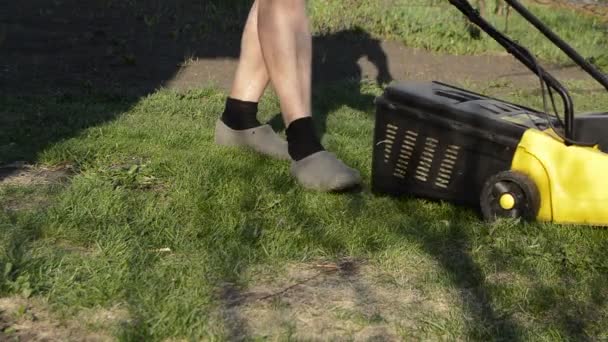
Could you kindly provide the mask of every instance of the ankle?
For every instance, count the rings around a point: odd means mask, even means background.
[[[225,109],[220,119],[229,127],[235,130],[244,130],[260,126],[262,124],[257,120],[258,106],[258,102],[243,101],[230,97],[228,97],[226,101]]]
[[[313,120],[310,116],[292,121],[287,128],[286,131],[288,146],[288,150],[289,154],[294,161],[298,161],[324,149],[316,133]]]

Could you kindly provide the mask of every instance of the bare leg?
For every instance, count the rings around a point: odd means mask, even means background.
[[[253,111],[250,103],[241,103],[244,101],[257,102],[260,98],[269,82],[271,82],[279,98],[284,121],[287,128],[287,153],[292,160],[291,172],[301,184],[310,189],[325,191],[334,191],[346,189],[358,185],[360,181],[359,172],[347,166],[333,155],[325,150],[318,140],[311,117],[311,84],[312,40],[307,14],[305,0],[257,0],[252,8],[243,37],[241,58],[230,97],[242,102],[228,101],[227,105],[228,119],[239,125],[244,113],[249,118]],[[219,121],[216,130],[216,141],[226,145],[248,146],[267,154],[286,156],[284,145],[273,132],[269,132],[264,124],[265,131],[248,123],[251,128],[234,131],[225,128]],[[257,33],[254,27],[257,13]]]
[[[246,23],[241,42],[241,54],[234,81],[229,98],[226,103],[226,107],[221,119],[216,122],[215,141],[218,145],[245,147],[275,158],[290,160],[286,141],[277,135],[269,125],[262,125],[257,119],[257,105],[269,83],[269,77],[263,57],[258,34],[259,1],[255,1],[251,9]]]
[[[230,96],[235,99],[238,99],[243,101],[258,102],[263,94],[269,82],[269,77],[263,57],[258,34],[258,16],[259,1],[255,1],[250,11],[244,31],[241,43],[241,54]]]
[[[304,0],[259,0],[258,33],[266,66],[276,93],[279,97],[286,126],[298,119],[311,115],[310,93],[311,83],[311,60],[312,40]]]
[[[323,148],[317,138],[311,116],[311,88],[312,38],[307,17],[305,0],[259,0],[258,30],[262,51],[270,79],[280,100],[283,116],[287,129],[289,153],[293,159],[291,170],[292,175],[306,188],[324,191],[337,191],[350,188],[359,184],[360,180],[359,172],[349,167]]]
[[[256,0],[251,9],[245,27],[241,43],[241,54],[230,96],[235,99],[253,102],[258,102],[269,84],[270,78],[268,70],[270,69],[273,76],[273,85],[280,98],[282,110],[286,126],[294,120],[311,115],[311,76],[312,40],[304,0]]]

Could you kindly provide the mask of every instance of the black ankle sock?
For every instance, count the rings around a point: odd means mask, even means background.
[[[228,97],[226,101],[225,111],[223,112],[221,120],[229,127],[235,130],[244,130],[260,126],[261,124],[257,119],[258,103],[242,101]]]
[[[293,160],[297,161],[305,158],[316,152],[323,151],[324,149],[318,138],[314,127],[314,123],[311,117],[307,117],[293,121],[286,130],[288,146],[288,152]]]

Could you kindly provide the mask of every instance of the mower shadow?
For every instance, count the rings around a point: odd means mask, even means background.
[[[340,107],[345,106],[358,111],[369,111],[373,108],[374,96],[361,93],[361,83],[364,79],[359,60],[365,58],[378,70],[374,82],[381,87],[395,80],[389,69],[389,60],[382,48],[381,42],[359,27],[353,29],[345,30],[329,35],[314,37],[313,44],[313,71],[312,86],[313,116],[320,139],[326,134],[328,115]],[[280,131],[285,129],[281,113],[277,113],[268,123],[276,130]],[[334,96],[323,96],[324,93],[330,93]]]
[[[437,223],[429,220],[433,213],[425,213],[415,201],[407,201],[404,206],[404,210],[411,213],[410,219],[401,229],[402,234],[410,240],[419,243],[423,250],[435,259],[448,274],[449,280],[456,288],[460,295],[464,311],[469,318],[472,326],[468,327],[469,338],[476,340],[503,340],[516,341],[520,340],[521,329],[511,318],[504,316],[497,312],[485,280],[484,273],[471,255],[471,239],[467,234],[466,224],[470,224],[469,208],[450,206],[443,217],[450,218],[442,223],[446,226],[438,228]]]

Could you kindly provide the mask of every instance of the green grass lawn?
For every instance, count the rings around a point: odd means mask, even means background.
[[[503,222],[491,226],[480,221],[475,212],[444,203],[376,196],[370,193],[374,98],[382,89],[366,84],[340,83],[316,89],[315,110],[325,146],[362,172],[366,186],[361,192],[337,195],[303,191],[289,175],[289,164],[242,151],[214,146],[213,125],[223,107],[226,94],[213,88],[180,93],[164,90],[140,99],[93,94],[81,97],[62,95],[10,97],[0,93],[0,162],[34,160],[41,166],[70,164],[75,173],[66,184],[0,184],[0,298],[29,297],[58,319],[91,331],[104,331],[121,340],[226,340],[245,332],[252,340],[306,340],[325,333],[349,340],[365,329],[384,329],[401,339],[494,340],[608,340],[608,260],[608,233],[603,229]],[[361,2],[332,0],[310,2],[317,34],[359,26],[375,35],[400,39],[410,46],[461,54],[503,50],[487,38],[475,39],[466,34],[463,20],[447,4],[417,7],[407,0]],[[562,11],[532,8],[581,52],[606,67],[606,24]],[[515,17],[510,24],[511,33],[547,61],[564,62],[564,57]],[[570,83],[578,112],[608,108],[608,97],[587,82]],[[466,84],[469,88],[537,107],[543,103],[536,92],[528,89],[514,90],[499,84]],[[338,263],[341,274],[317,278],[292,289],[321,264]],[[280,111],[277,99],[269,93],[261,104],[261,117],[268,121]],[[99,313],[115,311],[116,320],[98,320]],[[277,294],[250,301],[250,294],[269,292]],[[344,260],[352,260],[359,272],[348,271]],[[0,337],[11,335],[5,331],[0,319]]]
[[[478,38],[468,32],[464,16],[453,6],[446,1],[408,0],[366,1],[321,0],[310,3],[313,26],[317,33],[330,32],[359,27],[377,36],[402,41],[409,46],[453,54],[471,54],[505,51],[501,46],[483,32]],[[608,56],[605,47],[608,43],[608,23],[578,14],[569,9],[559,9],[541,6],[529,1],[522,1],[535,15],[584,56],[590,59],[599,66],[604,68],[608,66]],[[513,10],[508,22],[504,16],[497,16],[492,13],[484,13],[485,17],[500,30],[521,43],[544,60],[559,63],[571,63],[567,57],[530,24]],[[487,1],[490,10],[493,1]]]
[[[225,94],[209,88],[181,94],[163,90],[127,108],[122,98],[0,98],[4,111],[17,115],[46,110],[37,117],[42,123],[53,118],[53,132],[71,132],[84,123],[74,117],[96,118],[118,110],[116,118],[50,144],[37,158],[43,166],[70,161],[77,172],[68,184],[0,187],[0,204],[33,203],[43,204],[0,211],[0,293],[4,296],[25,296],[43,300],[56,316],[74,319],[83,310],[123,307],[129,319],[103,327],[124,340],[157,340],[173,337],[220,339],[230,336],[231,322],[218,316],[225,304],[217,292],[228,284],[241,291],[259,283],[260,275],[280,278],[288,265],[335,261],[348,257],[367,261],[377,276],[370,280],[370,290],[391,288],[394,294],[415,290],[422,303],[407,310],[387,313],[381,309],[367,317],[356,308],[331,307],[332,319],[362,327],[382,324],[401,336],[419,338],[563,340],[589,338],[599,340],[608,338],[607,261],[608,236],[605,231],[583,227],[560,227],[548,224],[483,224],[472,211],[446,204],[374,196],[367,188],[359,193],[337,195],[305,192],[288,175],[288,164],[245,152],[217,147],[212,142],[213,124],[222,107]],[[361,171],[369,187],[373,122],[373,97],[381,92],[375,86],[344,84],[320,90],[315,113],[321,117],[328,110],[324,144]],[[605,94],[574,91],[578,110],[608,108]],[[4,152],[14,156],[29,154],[17,122],[2,131],[2,135],[21,143]],[[306,339],[308,332],[288,323],[279,326],[272,337]],[[260,109],[265,120],[278,113],[278,101],[269,94]],[[32,125],[29,144],[34,146],[51,133],[43,125]],[[506,97],[537,106],[539,96],[514,91]],[[396,296],[389,302],[397,309],[408,298]],[[440,301],[442,310],[424,307],[424,302]],[[353,107],[353,97],[361,103]]]

